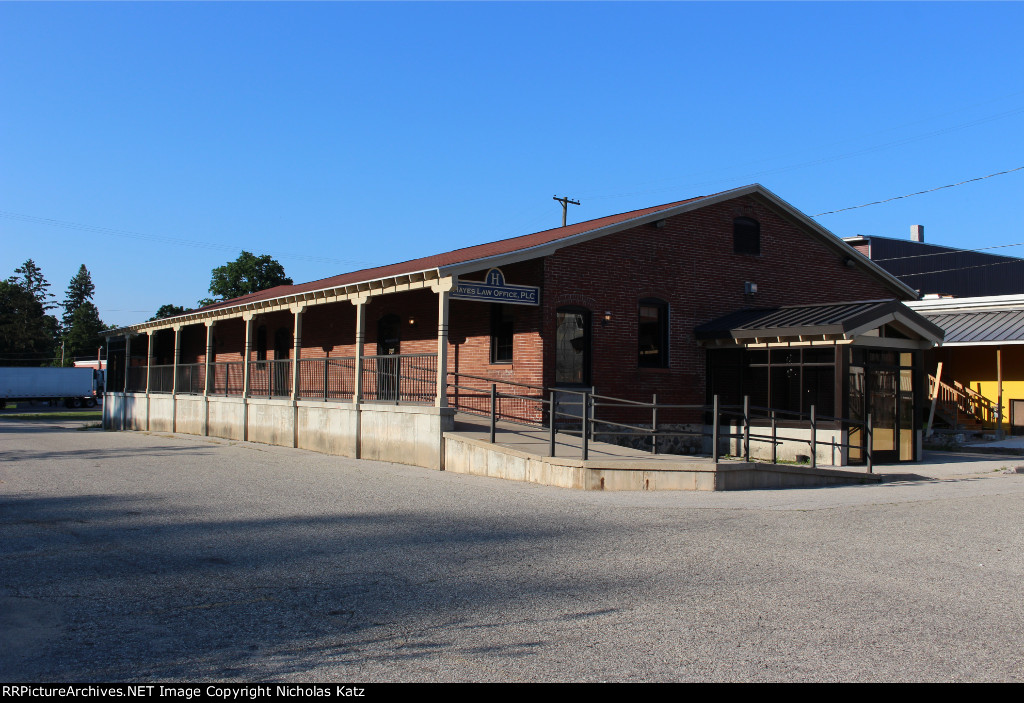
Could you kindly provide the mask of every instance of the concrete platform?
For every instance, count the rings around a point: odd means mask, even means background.
[[[549,432],[507,423],[498,423],[495,444],[490,444],[488,420],[464,414],[457,414],[454,431],[444,433],[445,471],[463,473],[584,490],[735,490],[875,483],[882,481],[879,476],[863,472],[809,467],[803,465],[769,464],[722,459],[717,464],[709,457],[656,454],[601,442],[589,442],[588,460],[582,460],[581,438],[561,433],[556,435],[555,457],[549,457]]]

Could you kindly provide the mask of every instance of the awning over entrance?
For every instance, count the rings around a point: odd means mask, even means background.
[[[741,310],[696,327],[695,334],[699,341],[712,344],[733,343],[744,345],[749,344],[779,342],[852,340],[859,336],[886,337],[917,341],[920,349],[929,348],[943,340],[943,330],[899,301],[884,300]]]

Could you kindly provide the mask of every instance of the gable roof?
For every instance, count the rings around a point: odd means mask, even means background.
[[[481,261],[500,256],[524,251],[616,225],[649,215],[658,214],[684,204],[702,200],[704,196],[604,217],[580,223],[488,243],[470,246],[443,253],[379,267],[364,269],[302,284],[280,286],[206,306],[200,310],[215,310],[226,306],[363,282],[432,269],[444,269],[461,264]]]
[[[758,183],[749,186],[613,215],[526,235],[514,237],[384,266],[365,269],[297,285],[280,286],[232,299],[218,302],[183,315],[105,332],[109,336],[122,332],[199,321],[212,312],[223,312],[233,308],[251,309],[273,301],[300,301],[304,298],[312,299],[327,291],[371,284],[395,277],[431,273],[433,278],[454,276],[549,255],[562,248],[744,196],[758,197],[807,229],[823,243],[891,288],[896,296],[909,300],[917,297],[916,291],[904,284],[806,215]]]
[[[897,300],[876,300],[742,310],[698,326],[694,332],[699,340],[730,339],[749,342],[759,339],[811,336],[828,336],[849,339],[893,321],[901,323],[929,342],[942,342],[943,329]]]

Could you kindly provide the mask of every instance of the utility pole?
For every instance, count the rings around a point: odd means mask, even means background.
[[[562,226],[565,227],[567,223],[567,208],[568,204],[580,205],[580,202],[572,200],[567,197],[560,198],[556,196],[553,196],[553,200],[560,202],[562,206],[563,211]]]

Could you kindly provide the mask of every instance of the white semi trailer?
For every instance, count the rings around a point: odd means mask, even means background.
[[[52,401],[61,402],[68,407],[94,407],[97,402],[97,390],[102,386],[102,377],[92,368],[18,367],[0,367],[0,408],[4,408],[9,401]]]

